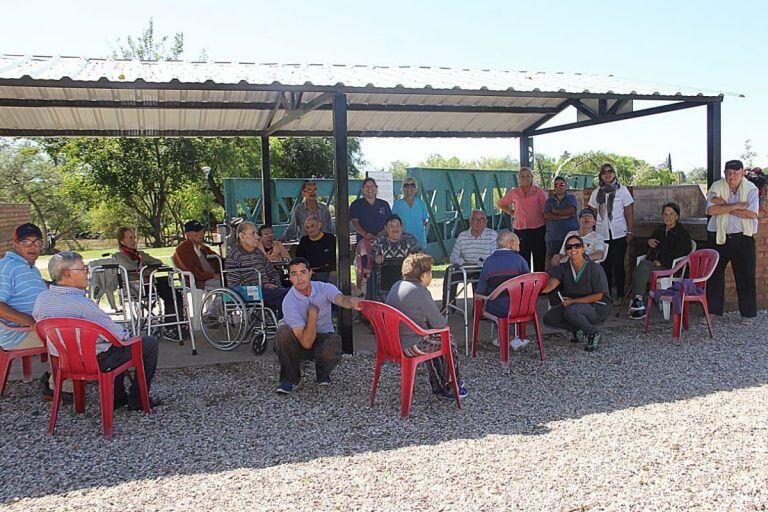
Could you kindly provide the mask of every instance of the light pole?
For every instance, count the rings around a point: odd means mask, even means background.
[[[212,241],[211,219],[209,199],[210,187],[209,180],[209,176],[212,169],[208,166],[203,166],[202,170],[204,174],[206,186],[205,194],[205,198],[206,222],[209,238]]]

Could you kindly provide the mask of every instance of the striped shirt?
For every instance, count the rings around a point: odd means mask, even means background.
[[[489,228],[485,228],[477,238],[473,237],[470,230],[462,231],[456,239],[450,258],[451,263],[457,265],[482,265],[481,258],[485,261],[497,248],[497,240],[498,236],[497,232]]]
[[[85,291],[74,287],[51,285],[49,289],[38,295],[32,314],[36,322],[48,318],[70,318],[86,320],[100,325],[112,333],[120,340],[127,340],[131,334],[122,326],[116,323],[94,302],[85,296]],[[96,354],[106,351],[113,345],[108,341],[100,337],[96,344]]]
[[[280,274],[268,259],[263,252],[257,249],[251,251],[247,251],[237,244],[230,250],[225,262],[225,269],[240,269],[251,268],[254,270],[247,270],[227,272],[227,284],[230,286],[243,285],[250,286],[257,285],[260,281],[258,275],[260,272],[262,284],[272,284],[278,287],[281,285],[281,278]]]
[[[32,315],[34,303],[39,294],[46,290],[46,286],[40,272],[36,267],[32,266],[21,256],[9,250],[0,261],[0,301],[8,306],[21,313]],[[29,332],[15,332],[4,329],[0,325],[0,348],[10,349],[18,345]],[[18,327],[18,324],[8,322],[9,325]]]

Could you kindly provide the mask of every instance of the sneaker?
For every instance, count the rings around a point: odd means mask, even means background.
[[[275,392],[279,394],[282,394],[287,395],[291,394],[295,387],[291,382],[285,381],[280,383],[280,385],[276,388]]]
[[[629,318],[631,319],[640,320],[645,318],[647,313],[647,311],[645,307],[644,306],[640,309],[632,310],[629,313]]]
[[[515,351],[516,351],[526,346],[530,343],[530,341],[526,339],[520,339],[519,337],[515,337],[514,339],[510,341],[510,347]]]
[[[633,298],[630,304],[629,311],[630,313],[634,311],[639,311],[637,310],[645,309],[642,298],[638,297],[634,297],[636,298]]]
[[[495,338],[493,338],[490,343],[492,345],[496,347],[500,347],[500,345],[499,338],[497,337]]]
[[[54,392],[49,383],[50,373],[46,371],[41,376],[39,380],[39,384],[41,391],[42,400],[48,402],[53,402]],[[60,392],[60,398],[63,404],[73,404],[73,394],[68,392]]]
[[[594,333],[589,335],[587,341],[585,348],[585,351],[592,352],[596,350],[598,346],[601,341],[601,335],[598,331]]]
[[[740,325],[745,326],[750,326],[754,324],[755,318],[753,317],[742,317],[740,321]]]
[[[455,399],[452,388],[449,386],[446,390],[436,393],[436,396],[440,399],[446,401],[455,401]],[[462,382],[459,386],[459,398],[462,399],[466,398],[468,395],[468,391]]]
[[[331,380],[330,377],[325,377],[317,382],[318,387],[322,389],[328,389],[331,384]]]
[[[584,334],[583,330],[579,329],[573,334],[573,336],[570,342],[575,344],[578,343],[583,343],[585,338],[585,334]]]
[[[163,338],[170,341],[179,341],[179,335],[178,331],[176,327],[167,327],[163,329]]]

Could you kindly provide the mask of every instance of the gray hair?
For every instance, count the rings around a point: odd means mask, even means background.
[[[244,221],[243,221],[237,226],[236,233],[237,238],[239,239],[241,234],[245,232],[247,228],[251,228],[255,231],[257,229],[254,223],[250,221],[246,220]]]
[[[519,237],[511,231],[507,230],[503,230],[498,234],[497,244],[499,248],[509,248],[513,240],[518,240],[519,242]]]
[[[78,253],[73,251],[61,251],[61,252],[54,254],[49,261],[48,266],[48,270],[51,278],[54,283],[58,283],[63,276],[64,271],[73,268],[76,263],[83,260],[82,256]]]
[[[470,213],[470,218],[473,214],[478,213],[482,214],[483,217],[487,219],[487,213],[482,209],[472,209]]]
[[[320,224],[322,224],[316,215],[309,215],[309,216],[305,218],[303,224],[306,224],[307,221],[311,220]]]

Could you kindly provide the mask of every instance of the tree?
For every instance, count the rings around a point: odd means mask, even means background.
[[[116,59],[119,58],[131,60],[177,60],[184,50],[184,36],[182,32],[174,33],[172,45],[168,48],[168,36],[164,36],[156,40],[155,34],[153,18],[150,17],[147,26],[140,35],[134,38],[131,36],[126,37],[126,46],[122,45],[119,37],[117,40],[118,48],[112,50],[112,57]]]
[[[328,137],[319,138],[315,137],[292,137],[290,138],[276,138],[270,146],[270,160],[273,177],[294,178],[334,178],[334,158],[333,139]],[[365,163],[363,158],[359,138],[349,138],[347,142],[349,177],[356,177],[360,175],[360,170]]]
[[[686,182],[690,183],[703,184],[707,184],[707,169],[704,167],[698,167],[693,169],[686,174]]]
[[[740,155],[741,160],[743,160],[745,167],[749,168],[753,167],[753,161],[757,154],[752,148],[751,142],[748,138],[744,144],[744,151]]]
[[[408,163],[398,160],[390,162],[388,170],[393,175],[393,179],[398,180],[402,180],[407,177],[407,173]]]

